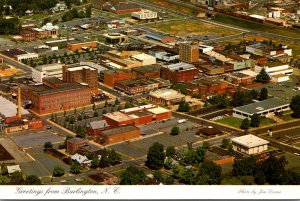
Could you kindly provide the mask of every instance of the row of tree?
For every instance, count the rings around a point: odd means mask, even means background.
[[[69,21],[75,18],[90,18],[92,13],[91,8],[92,7],[87,7],[85,11],[79,11],[75,8],[74,8],[71,10],[65,13],[62,17],[62,21],[64,22]]]

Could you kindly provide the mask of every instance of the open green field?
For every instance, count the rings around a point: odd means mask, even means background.
[[[267,24],[263,24],[250,21],[239,18],[234,17],[221,14],[217,14],[213,19],[214,20],[220,22],[237,26],[244,28],[253,30],[257,31],[261,31],[271,33],[277,34],[290,37],[296,38],[300,38],[300,34],[299,30],[294,30],[289,28],[285,28],[276,26],[274,26]]]
[[[238,128],[240,128],[241,122],[242,124],[242,119],[241,119],[234,117],[229,117],[221,119],[220,119],[216,121],[216,122],[230,126]],[[268,125],[272,124],[272,120],[267,118],[261,118],[260,123],[260,127],[268,126]]]
[[[30,16],[26,16],[22,17],[22,20],[33,19],[42,19],[47,17],[50,15],[44,14],[34,14]]]
[[[188,34],[202,35],[211,34],[213,33],[222,36],[234,35],[239,33],[241,32],[231,29],[225,28],[221,26],[216,25],[203,22],[195,21],[188,21],[184,23],[180,22],[176,22],[165,24],[161,24],[152,26],[152,28],[156,29],[156,30],[164,32],[172,35],[181,36]]]
[[[294,170],[299,173],[300,173],[300,156],[297,156],[293,154],[289,153],[285,153],[284,155],[286,159],[288,162],[287,166],[286,164],[286,169],[290,169]]]
[[[220,119],[216,121],[216,122],[230,126],[238,128],[240,128],[241,122],[242,124],[242,119],[241,119],[234,117],[229,117],[221,119]]]

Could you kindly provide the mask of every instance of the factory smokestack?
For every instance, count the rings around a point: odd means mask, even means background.
[[[21,89],[19,85],[18,87],[18,96],[17,94],[18,102],[18,114],[17,115],[20,120],[22,116],[21,111]]]

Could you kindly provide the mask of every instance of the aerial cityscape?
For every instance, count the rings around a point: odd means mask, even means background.
[[[300,185],[300,0],[39,0],[0,0],[0,185]]]

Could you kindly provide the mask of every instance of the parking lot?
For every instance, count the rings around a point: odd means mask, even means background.
[[[35,160],[33,164],[36,165],[37,165],[37,167],[33,166],[30,165],[30,163],[24,164],[21,165],[25,168],[24,171],[30,172],[34,172],[31,174],[34,174],[38,176],[51,176],[54,168],[55,166],[59,166],[64,168],[66,173],[69,172],[70,168],[70,166],[66,164],[61,160],[51,155],[44,152],[43,149],[44,148],[38,147],[40,148],[36,148],[28,149],[27,151]],[[38,169],[38,170],[36,173],[35,170]]]
[[[263,88],[267,88],[268,89],[268,93],[273,96],[289,101],[293,96],[298,95],[300,94],[300,90],[298,90],[294,89],[297,81],[297,78],[294,76],[290,76],[291,78],[289,81],[280,83],[272,83],[260,86],[254,89],[258,91],[259,91]]]
[[[39,146],[43,146],[46,142],[50,142],[55,143],[64,141],[65,140],[61,137],[51,133],[47,131],[40,131],[42,132],[34,133],[28,133],[23,135],[13,136],[12,139],[19,147],[26,148]]]
[[[142,126],[149,129],[146,131],[152,130],[157,133],[161,132],[161,134],[148,133],[143,137],[137,140],[129,141],[114,145],[108,146],[114,149],[122,154],[132,158],[138,158],[142,157],[146,155],[149,148],[153,143],[158,142],[162,143],[166,147],[171,146],[179,147],[187,144],[187,142],[195,142],[204,140],[200,137],[194,135],[198,130],[199,127],[200,126],[188,121],[184,123],[178,124],[176,118],[160,123],[153,123]],[[180,129],[179,135],[175,136],[170,135],[171,130],[176,124]]]
[[[4,140],[4,138],[0,140],[0,144],[14,157],[17,163],[21,163],[28,162],[32,161],[32,158],[31,158],[10,139],[6,138]]]

